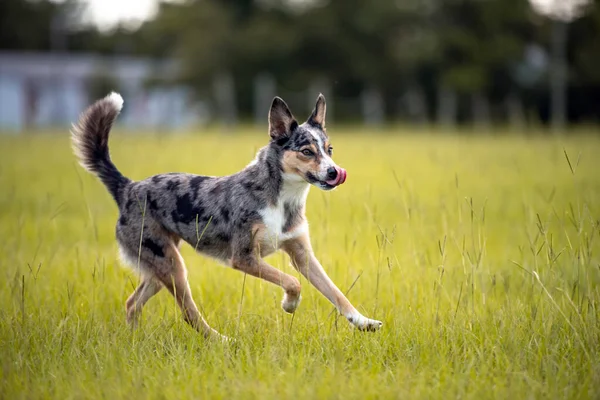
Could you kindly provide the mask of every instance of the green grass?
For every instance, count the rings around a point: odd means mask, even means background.
[[[336,160],[348,169],[348,182],[333,193],[310,190],[308,212],[314,250],[329,274],[362,313],[385,322],[379,333],[359,333],[332,312],[332,306],[302,278],[303,300],[294,318],[280,310],[281,289],[244,275],[183,249],[194,296],[210,325],[239,340],[234,347],[205,341],[184,323],[173,299],[164,291],[147,303],[139,330],[131,331],[125,323],[124,303],[138,277],[118,264],[114,230],[118,210],[103,186],[74,163],[67,134],[0,138],[0,398],[315,398],[399,398],[596,399],[600,397],[600,138],[587,135],[557,138],[506,136],[346,133],[331,128]],[[159,172],[182,171],[216,175],[232,173],[246,165],[266,139],[266,134],[163,136],[128,135],[117,128],[110,143],[114,161],[127,176],[137,180]],[[282,254],[268,258],[272,264],[299,277]]]

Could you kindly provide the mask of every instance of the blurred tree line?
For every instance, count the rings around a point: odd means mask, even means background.
[[[361,111],[360,98],[380,102],[386,118],[405,118],[420,121],[484,121],[503,122],[513,120],[548,121],[550,112],[549,66],[553,21],[534,13],[527,0],[204,0],[161,3],[156,17],[133,30],[120,26],[109,32],[100,32],[93,26],[77,24],[82,9],[75,0],[56,3],[45,0],[1,0],[0,5],[0,50],[17,50],[89,52],[179,59],[182,67],[177,81],[191,86],[198,97],[211,98],[215,76],[228,76],[233,84],[236,106],[243,117],[252,115],[256,78],[264,75],[276,82],[277,92],[301,92],[312,86],[335,99],[333,113],[336,119],[355,119]],[[573,122],[598,122],[600,117],[600,8],[594,3],[585,15],[568,25],[566,58],[568,67],[568,119]],[[327,89],[320,89],[316,82],[326,82]]]

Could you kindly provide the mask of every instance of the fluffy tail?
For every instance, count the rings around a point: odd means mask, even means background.
[[[119,205],[123,188],[132,181],[122,175],[110,159],[108,144],[109,134],[115,120],[123,107],[123,98],[117,93],[113,92],[104,98],[95,102],[82,113],[77,123],[73,125],[71,132],[73,150],[78,158],[81,165],[90,172],[98,176],[115,200]]]

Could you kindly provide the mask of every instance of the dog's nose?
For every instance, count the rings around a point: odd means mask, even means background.
[[[329,167],[327,170],[327,178],[328,180],[332,180],[336,178],[338,174],[338,172],[336,168],[334,167]]]

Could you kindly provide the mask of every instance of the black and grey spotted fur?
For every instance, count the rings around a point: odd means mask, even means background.
[[[327,177],[314,173],[306,173],[305,182],[296,182],[291,190],[286,185],[282,159],[285,151],[298,151],[308,145],[318,146],[329,142],[323,126],[325,99],[320,96],[313,114],[306,123],[299,125],[292,116],[282,99],[275,98],[270,113],[270,127],[271,141],[259,151],[254,161],[238,173],[228,176],[218,177],[176,173],[161,174],[136,182],[125,177],[111,161],[108,148],[109,132],[122,106],[122,98],[114,93],[88,107],[72,130],[73,146],[82,166],[97,175],[106,186],[119,207],[119,217],[116,226],[116,237],[124,259],[139,268],[145,278],[140,286],[128,301],[128,317],[135,319],[138,308],[165,285],[172,293],[188,290],[185,267],[177,249],[182,239],[199,252],[214,258],[225,264],[256,276],[262,276],[266,268],[258,258],[277,250],[278,246],[263,245],[257,252],[256,229],[266,224],[262,210],[282,205],[284,210],[281,231],[283,235],[306,223],[304,211],[308,182],[327,190],[333,188],[325,182]],[[201,327],[206,335],[214,333],[196,311],[189,293],[189,298],[177,297],[189,323]],[[289,279],[282,283],[289,301],[296,301],[285,310],[293,311],[299,300],[300,286],[295,277],[281,275],[278,279]],[[327,148],[315,156],[330,157],[331,149]],[[182,280],[179,288],[177,278]]]

